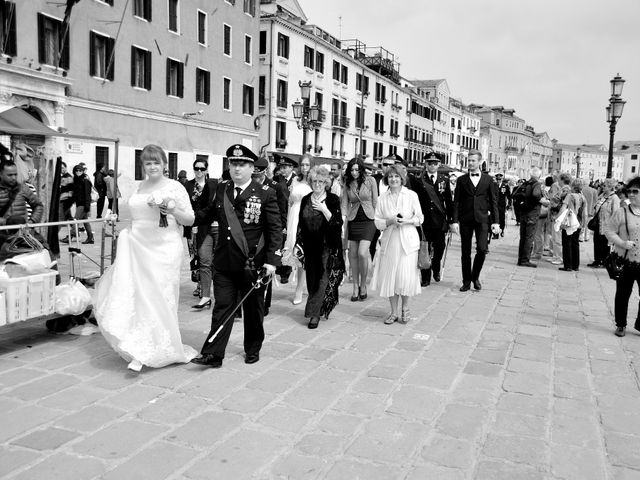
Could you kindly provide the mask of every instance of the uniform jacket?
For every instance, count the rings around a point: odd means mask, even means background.
[[[375,216],[375,210],[378,198],[378,192],[375,179],[371,176],[366,176],[364,181],[359,190],[357,187],[357,181],[353,181],[350,185],[343,188],[341,203],[342,213],[349,222],[354,219],[361,204],[365,214],[369,219],[373,220]]]
[[[413,178],[414,190],[418,195],[421,207],[424,217],[423,228],[427,229],[446,230],[453,217],[453,202],[449,179],[443,175],[436,174],[435,185],[432,181],[426,171],[422,176]]]
[[[276,180],[265,177],[263,185],[266,185],[272,188],[276,193],[276,197],[278,206],[280,213],[280,218],[281,224],[283,229],[286,228],[287,222],[288,205],[289,191],[286,182],[277,182]]]
[[[42,219],[43,212],[44,208],[42,203],[36,194],[24,184],[17,184],[13,187],[8,186],[0,181],[0,211],[4,210],[10,202],[11,204],[6,211],[0,221],[0,225],[5,225],[7,217],[23,217],[26,224],[28,218],[27,205],[32,208],[31,218],[31,222],[35,223],[39,223]],[[12,196],[14,201],[11,201]]]
[[[217,271],[228,272],[242,272],[245,268],[247,259],[231,234],[229,224],[224,207],[224,197],[229,198],[247,241],[250,255],[255,255],[254,259],[255,265],[259,267],[266,263],[275,266],[280,266],[280,254],[279,250],[282,243],[282,228],[275,190],[253,180],[238,198],[234,200],[234,185],[232,181],[225,181],[218,183],[215,200],[204,209],[196,211],[196,222],[200,224],[209,224],[216,220],[219,224],[219,236],[214,255],[214,262]],[[264,236],[264,247],[256,254],[260,236]]]
[[[468,173],[457,179],[454,201],[453,216],[454,223],[468,224],[479,223],[490,223],[489,212],[491,212],[492,218],[498,219],[497,192],[496,185],[491,176],[482,173],[477,187],[474,186]]]
[[[500,211],[504,211],[511,203],[511,191],[509,186],[504,180],[500,183],[496,183],[498,194],[498,207]]]

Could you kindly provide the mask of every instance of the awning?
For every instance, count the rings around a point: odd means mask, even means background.
[[[55,136],[60,134],[58,132],[46,126],[19,107],[0,106],[0,134],[25,135],[34,135]]]

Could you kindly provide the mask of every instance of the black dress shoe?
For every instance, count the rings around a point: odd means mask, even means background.
[[[519,263],[518,266],[528,267],[533,268],[537,268],[537,264],[535,264],[531,262],[521,262],[523,263]]]
[[[430,285],[430,281],[429,280],[425,280],[421,282],[421,287],[425,287]]]
[[[598,268],[602,265],[598,262],[595,262],[595,261],[586,265],[589,267],[594,268]]]
[[[561,271],[565,271],[569,272],[574,271],[570,268],[560,267],[559,270]]]
[[[460,288],[460,291],[463,292],[469,291],[471,287],[471,284],[468,282],[464,283],[463,284]]]
[[[287,284],[289,282],[289,278],[287,277],[281,277],[280,282],[282,284]]]
[[[473,285],[475,290],[479,290],[478,291],[482,289],[482,285],[478,278],[477,280],[473,280]]]
[[[220,368],[223,362],[223,358],[216,355],[210,354],[203,354],[202,356],[196,357],[191,360],[191,363],[197,364],[199,365],[208,366],[212,368]]]
[[[634,325],[634,329],[638,331],[640,331],[640,320],[637,320]]]
[[[436,282],[440,282],[441,278],[440,274],[438,273],[439,274],[434,273],[433,276],[433,280]]]
[[[311,329],[316,329],[318,326],[320,319],[319,317],[312,317],[309,322],[308,324],[308,328]]]
[[[624,337],[625,335],[625,327],[616,327],[615,334],[616,336],[620,337]]]
[[[255,354],[246,355],[245,359],[245,363],[248,364],[253,364],[259,361],[259,353],[253,353]]]

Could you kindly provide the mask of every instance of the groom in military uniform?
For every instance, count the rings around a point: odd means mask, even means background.
[[[206,209],[196,212],[196,218],[208,224],[215,220],[219,223],[219,239],[214,254],[216,273],[214,279],[215,303],[212,315],[211,331],[201,350],[201,355],[191,362],[215,368],[221,367],[233,325],[233,320],[228,320],[239,294],[243,296],[250,293],[243,304],[245,364],[257,363],[264,336],[263,322],[264,314],[264,286],[252,290],[259,269],[264,269],[266,275],[272,275],[280,264],[280,247],[282,243],[282,230],[275,190],[251,179],[257,156],[245,146],[237,144],[230,147],[226,152],[231,180],[222,182],[218,186],[214,200]]]

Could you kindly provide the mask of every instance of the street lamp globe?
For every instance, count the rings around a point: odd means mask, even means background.
[[[311,82],[309,81],[307,82],[299,81],[299,86],[301,90],[301,97],[304,101],[309,100],[310,96],[311,88]]]
[[[609,123],[611,122],[611,105],[609,104],[606,108],[606,122]]]
[[[311,122],[318,122],[320,118],[320,109],[318,105],[314,105],[309,108],[309,118]]]
[[[610,101],[611,109],[611,115],[617,120],[621,118],[626,101],[625,101],[618,97],[612,97]]]
[[[292,104],[293,113],[294,117],[296,120],[300,120],[302,118],[303,114],[303,110],[304,106],[303,103],[298,100]]]
[[[618,74],[610,81],[611,85],[612,96],[617,97],[621,95],[625,80]]]

